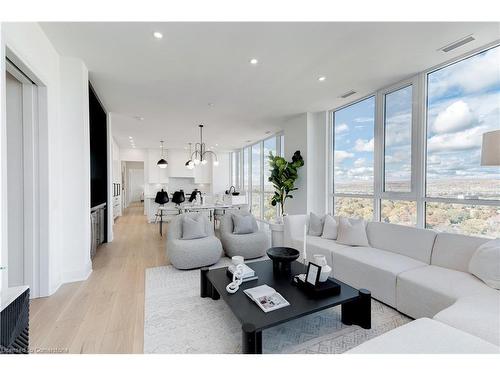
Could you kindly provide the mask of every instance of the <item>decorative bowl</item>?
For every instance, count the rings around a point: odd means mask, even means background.
[[[300,256],[300,252],[295,249],[287,247],[274,247],[267,250],[267,254],[273,262],[273,271],[275,275],[289,276],[291,272],[291,268],[290,264],[294,261]]]

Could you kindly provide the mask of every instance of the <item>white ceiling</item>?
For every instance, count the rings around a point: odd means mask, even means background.
[[[231,149],[265,137],[267,131],[280,131],[283,118],[307,111],[328,110],[500,38],[498,23],[208,23],[40,23],[43,29],[60,54],[83,58],[89,70],[91,81],[107,110],[115,114],[113,125],[114,136],[120,146],[128,147],[128,137],[133,136],[138,147],[158,147],[160,139],[164,139],[167,148],[181,148],[199,138],[197,124],[205,123],[205,137],[209,145],[219,144],[219,149]],[[477,40],[446,54],[437,49],[471,33]],[[345,100],[338,97],[352,88],[359,93]],[[153,39],[152,31],[163,32],[163,40]],[[255,66],[248,63],[253,56],[260,62]],[[328,77],[324,82],[318,82],[319,75]],[[143,121],[136,120],[134,116],[144,117]]]

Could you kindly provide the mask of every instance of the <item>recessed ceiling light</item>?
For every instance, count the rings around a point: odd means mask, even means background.
[[[320,76],[318,79],[318,81],[322,82],[326,80],[326,77],[324,76]]]
[[[249,62],[254,65],[258,64],[258,59],[254,58],[251,58]]]
[[[132,140],[134,138],[131,136],[129,136],[129,139]]]
[[[157,39],[161,39],[163,38],[163,34],[161,32],[157,31],[156,31],[154,32],[153,33],[153,37]]]
[[[139,121],[143,121],[144,119],[144,117],[137,115],[133,117],[135,118],[135,119]]]
[[[209,108],[210,107],[214,107],[214,103],[208,103]]]

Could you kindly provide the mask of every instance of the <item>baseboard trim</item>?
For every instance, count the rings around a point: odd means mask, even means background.
[[[92,272],[92,263],[88,262],[83,269],[64,272],[62,276],[62,280],[63,278],[62,284],[68,283],[71,282],[82,281],[87,280],[90,275]]]

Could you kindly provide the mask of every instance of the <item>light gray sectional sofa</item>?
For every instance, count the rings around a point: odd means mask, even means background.
[[[500,291],[489,286],[468,272],[468,264],[477,247],[489,240],[482,238],[444,233],[392,224],[369,222],[366,227],[370,247],[356,247],[340,244],[333,240],[312,236],[306,236],[308,261],[315,254],[323,254],[332,268],[334,277],[355,287],[369,289],[374,298],[417,320],[360,345],[351,352],[359,353],[376,353],[421,352],[422,346],[428,348],[422,352],[456,353],[463,352],[500,352]],[[291,215],[285,217],[285,245],[302,250],[304,227],[307,222],[307,215]],[[427,346],[421,340],[428,341]]]

